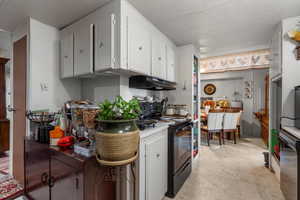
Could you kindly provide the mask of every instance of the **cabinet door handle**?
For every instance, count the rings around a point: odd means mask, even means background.
[[[102,42],[99,43],[99,48],[102,48],[104,45],[104,43]]]
[[[79,189],[79,180],[77,176],[75,180],[76,188],[77,189]]]
[[[141,46],[137,49],[142,50],[144,48]]]
[[[45,171],[41,176],[41,183],[45,185],[47,185],[48,181],[48,175]]]
[[[69,58],[67,57],[69,56],[64,56],[65,59]]]
[[[52,175],[49,179],[49,187],[52,188],[54,186],[55,182],[55,180],[53,176]]]
[[[84,51],[85,50],[81,49],[80,48],[79,53],[83,53]]]
[[[160,154],[157,154],[156,157],[159,158],[160,156]]]
[[[158,60],[161,61],[163,59],[160,57],[158,57]]]

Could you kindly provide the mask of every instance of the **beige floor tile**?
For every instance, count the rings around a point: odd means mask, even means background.
[[[266,151],[266,148],[260,139],[244,139],[237,142],[239,143],[235,145],[228,141],[224,146],[214,145],[209,147],[205,146],[201,146],[200,156],[193,168],[192,174],[177,195],[175,200],[285,200],[281,193],[279,184],[274,174],[264,167],[264,161],[262,152]]]

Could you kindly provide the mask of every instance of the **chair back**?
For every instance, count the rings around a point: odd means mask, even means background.
[[[227,112],[224,114],[224,118],[223,129],[226,130],[231,130],[236,129],[238,124],[238,120],[240,116],[240,112]]]
[[[224,113],[222,112],[210,112],[208,113],[207,122],[207,127],[209,131],[214,131],[221,130],[223,127],[223,121]]]
[[[243,111],[240,111],[239,113],[237,125],[240,126],[241,124],[241,119]]]
[[[205,114],[208,114],[210,109],[210,106],[205,106],[205,111],[204,109]]]

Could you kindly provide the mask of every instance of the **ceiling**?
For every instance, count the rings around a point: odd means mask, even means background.
[[[268,45],[276,25],[284,18],[300,15],[300,0],[128,0],[163,32],[169,36],[177,45],[194,44],[201,47],[202,54],[211,55],[220,54],[237,50],[261,47]],[[12,31],[29,16],[46,23],[60,28],[88,14],[110,0],[0,0],[0,29]]]
[[[17,26],[25,22],[27,16],[30,16],[44,23],[60,28],[65,26],[76,20],[77,20],[97,9],[97,8],[110,1],[111,0],[0,0],[0,28],[9,31],[13,31]]]

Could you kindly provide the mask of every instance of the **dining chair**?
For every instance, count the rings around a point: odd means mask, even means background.
[[[227,134],[233,134],[234,144],[236,144],[236,134],[238,133],[238,129],[237,124],[238,126],[238,120],[240,116],[240,112],[225,112],[224,114],[223,127],[222,134],[223,144],[225,144],[225,141],[224,136]]]
[[[241,110],[239,113],[239,115],[237,125],[238,133],[237,133],[240,140],[241,136],[241,119],[243,111]]]
[[[222,112],[209,112],[207,118],[207,125],[201,127],[201,133],[206,133],[207,135],[207,142],[209,147],[210,145],[210,139],[212,138],[213,134],[217,134],[219,137],[219,144],[222,145],[222,140],[223,136],[222,133],[223,123],[223,119],[224,113]]]
[[[211,107],[209,106],[205,106],[205,111],[204,109],[205,114],[208,114]]]

